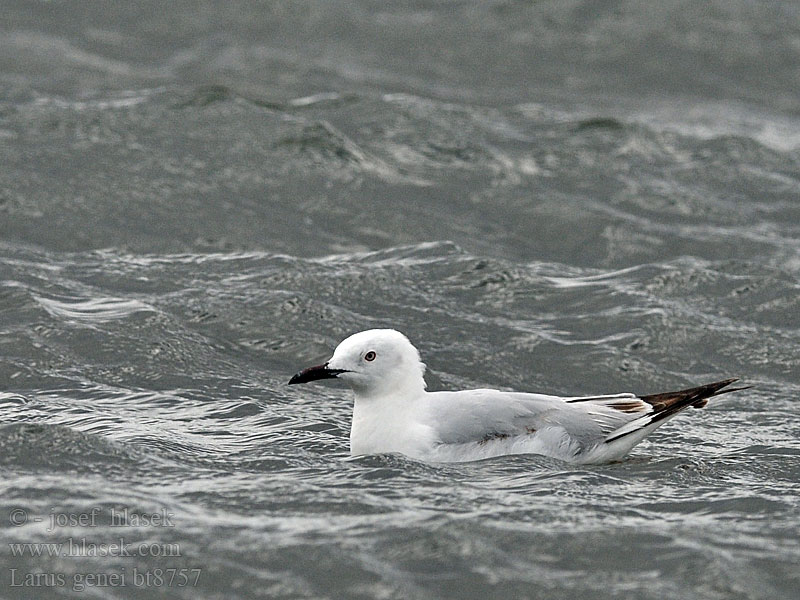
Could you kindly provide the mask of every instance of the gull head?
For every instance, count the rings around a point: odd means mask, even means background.
[[[421,361],[418,351],[402,333],[392,329],[373,329],[354,334],[342,341],[335,350],[332,357],[324,364],[307,368],[291,378],[289,385],[331,378],[341,379],[350,385],[358,397],[370,398],[404,394],[421,393],[425,388],[424,376],[425,366]]]

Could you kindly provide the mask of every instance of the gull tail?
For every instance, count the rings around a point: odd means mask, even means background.
[[[726,393],[748,389],[753,386],[746,386],[731,388],[726,387],[739,379],[731,378],[725,380],[679,391],[641,396],[639,398],[652,407],[651,411],[646,415],[632,421],[609,434],[604,441],[606,445],[625,438],[630,438],[631,447],[646,436],[653,430],[688,407],[699,408],[705,407],[710,398]]]

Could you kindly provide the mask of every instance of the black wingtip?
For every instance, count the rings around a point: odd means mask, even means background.
[[[691,388],[670,392],[640,396],[641,400],[652,405],[655,411],[659,412],[666,409],[674,409],[680,407],[693,405],[705,401],[714,396],[747,388],[752,386],[744,386],[735,388],[723,389],[740,379],[736,378],[729,378],[727,379]]]
[[[752,389],[756,386],[752,385],[748,385],[737,387],[731,388],[726,388],[727,385],[740,380],[737,378],[731,378],[733,379],[726,380],[722,386],[716,391],[714,395],[718,395],[722,394],[750,389]],[[727,389],[721,389],[725,388]]]
[[[642,426],[638,429],[632,429],[619,434],[609,436],[604,442],[610,443],[638,431],[647,426],[664,421],[675,415],[688,407],[701,408],[705,406],[710,398],[726,393],[752,388],[754,386],[745,386],[723,389],[735,382],[739,378],[731,378],[716,382],[678,391],[639,396],[639,398],[652,406],[652,413],[643,418]]]

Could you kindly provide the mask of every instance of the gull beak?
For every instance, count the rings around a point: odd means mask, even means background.
[[[294,375],[287,384],[289,385],[307,383],[312,381],[326,379],[337,378],[339,374],[349,371],[342,369],[332,369],[328,367],[328,363],[325,364],[309,367]]]

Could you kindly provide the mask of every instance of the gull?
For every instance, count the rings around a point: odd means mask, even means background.
[[[578,464],[597,464],[618,461],[649,434],[688,407],[703,408],[711,397],[747,388],[728,388],[734,378],[679,391],[638,396],[631,393],[573,397],[484,389],[426,392],[425,369],[418,352],[405,335],[393,329],[374,329],[356,333],[342,341],[326,363],[304,369],[291,378],[289,385],[334,378],[344,381],[352,388],[355,398],[350,438],[351,455],[401,453],[417,460],[440,462],[461,462],[513,454],[539,454]]]

